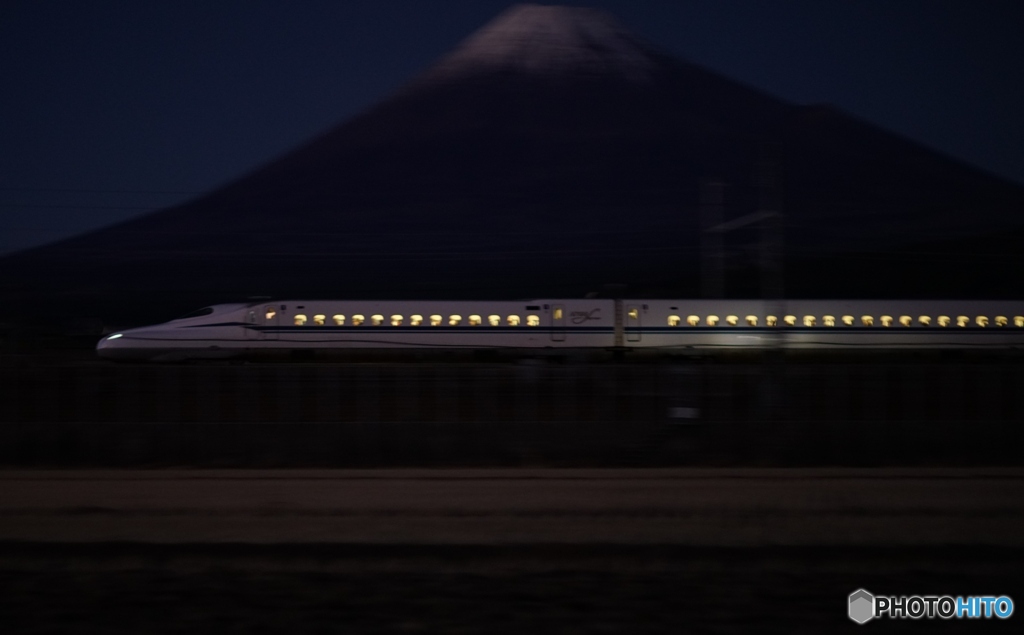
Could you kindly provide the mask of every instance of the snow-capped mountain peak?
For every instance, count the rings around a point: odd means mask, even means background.
[[[577,74],[591,75],[602,74],[622,75],[634,80],[643,80],[648,77],[654,63],[646,46],[624,28],[609,14],[595,9],[526,4],[513,6],[469,37],[454,51],[442,59],[428,74],[431,79],[448,79],[482,72],[507,71],[544,75]]]

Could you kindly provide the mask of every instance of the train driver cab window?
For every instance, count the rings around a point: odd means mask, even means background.
[[[707,325],[712,327],[717,326],[719,321],[719,317],[715,315],[709,315],[706,319]]]
[[[540,322],[539,316],[531,314],[527,316],[527,327],[535,327],[539,326]]]
[[[745,317],[747,325],[752,327],[756,327],[758,323],[758,318],[754,315],[749,315]]]
[[[423,321],[423,316],[418,314],[410,315],[410,326],[420,326]]]
[[[788,326],[795,326],[797,320],[796,316],[790,315],[785,315],[784,318],[784,323]]]
[[[996,316],[994,322],[995,326],[1000,327],[1004,327],[1008,325],[1008,320],[1006,316]]]
[[[826,327],[835,327],[836,323],[835,317],[831,315],[824,315],[823,318],[823,325]]]
[[[951,323],[951,318],[948,316],[938,316],[937,322],[940,327],[948,327]]]
[[[488,315],[488,322],[490,326],[495,327],[500,326],[501,319],[499,315]]]
[[[517,315],[509,315],[506,319],[508,326],[520,326],[520,317]]]
[[[468,320],[469,326],[479,326],[483,323],[480,315],[470,315]]]
[[[277,312],[275,308],[271,306],[267,306],[265,309],[265,321],[269,321],[275,318]]]
[[[1024,327],[1024,316],[1016,316],[1013,318],[1014,326],[1019,328]]]
[[[672,327],[676,327],[680,325],[681,321],[680,316],[676,315],[670,315],[667,319],[668,326]]]
[[[976,316],[976,325],[983,328],[988,326],[989,322],[989,318],[985,316]]]
[[[430,316],[430,326],[435,327],[441,325],[443,319],[441,315],[435,314]]]
[[[324,326],[326,321],[326,316],[323,314],[316,314],[313,318],[313,323],[317,326]]]
[[[881,325],[887,328],[892,326],[893,320],[892,316],[884,315],[880,318]]]
[[[296,314],[294,317],[294,326],[304,326],[307,320],[307,316],[303,314]]]
[[[766,318],[766,326],[773,327],[777,326],[778,322],[777,316],[772,315],[768,315]]]
[[[403,316],[397,314],[391,316],[391,326],[401,326],[403,322]]]
[[[963,328],[968,326],[969,322],[969,317],[961,315],[956,317],[956,323],[957,327]]]
[[[699,325],[700,321],[700,317],[695,315],[691,315],[687,317],[687,324],[690,326],[695,327]]]
[[[461,315],[453,315],[455,314],[449,316],[448,324],[451,326],[456,326],[460,323],[462,319]]]
[[[803,325],[806,327],[814,327],[816,323],[816,319],[815,316],[808,315],[803,317]]]
[[[371,316],[371,322],[373,326],[381,326],[384,321],[383,315],[377,314]]]
[[[733,326],[737,325],[738,323],[738,316],[732,315],[728,315],[725,320],[728,325]]]
[[[365,320],[364,316],[360,314],[352,315],[352,326],[361,326]]]
[[[874,325],[874,320],[872,316],[865,315],[861,317],[862,325],[866,327],[870,327]]]
[[[850,315],[843,315],[841,319],[842,323],[846,326],[853,326],[855,322],[854,316]]]
[[[332,319],[335,325],[338,326],[343,326],[345,322],[345,316],[340,314],[335,314]]]
[[[899,317],[899,322],[902,326],[906,327],[910,327],[912,324],[912,320],[911,316],[904,315]]]
[[[922,315],[923,316],[919,316],[918,321],[920,325],[925,326],[929,326],[931,322],[931,317]]]

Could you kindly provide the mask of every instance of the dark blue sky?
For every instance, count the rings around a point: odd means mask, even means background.
[[[200,195],[252,169],[380,100],[511,3],[505,0],[109,1],[0,1],[0,253],[50,241]],[[647,41],[668,52],[797,103],[827,103],[996,174],[1024,184],[1024,3],[1018,1],[872,0],[590,0],[584,3],[567,0],[563,4],[606,8]]]

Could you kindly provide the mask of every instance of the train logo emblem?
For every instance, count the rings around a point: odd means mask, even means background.
[[[570,313],[570,320],[572,324],[577,325],[593,320],[600,320],[600,316],[598,314],[601,308],[596,308],[588,312],[586,311],[574,311]]]

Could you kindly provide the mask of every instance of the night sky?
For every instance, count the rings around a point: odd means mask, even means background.
[[[0,254],[41,244],[201,195],[267,162],[309,138],[375,104],[512,3],[505,0],[148,1],[0,1]],[[568,0],[559,4],[607,8],[633,31],[662,50],[796,103],[827,103],[993,173],[1024,184],[1024,3],[1018,1],[866,0],[746,0],[718,1]]]

